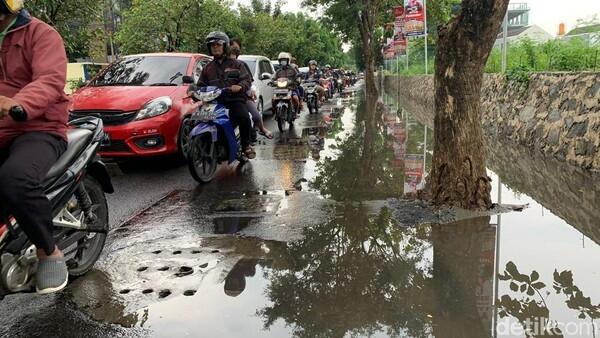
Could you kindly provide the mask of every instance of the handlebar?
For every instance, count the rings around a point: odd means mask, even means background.
[[[27,120],[27,114],[23,108],[24,107],[19,106],[15,106],[9,109],[9,116],[11,116],[15,121],[19,122],[23,122]]]

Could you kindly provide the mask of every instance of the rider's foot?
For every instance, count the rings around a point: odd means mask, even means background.
[[[66,259],[61,255],[52,255],[39,259],[36,276],[36,291],[40,294],[47,294],[59,291],[66,287],[68,280],[68,269],[66,263]]]
[[[256,153],[252,146],[250,146],[245,149],[244,153],[248,159],[254,159],[256,157]]]
[[[273,135],[272,132],[265,128],[266,129],[263,129],[260,133],[260,134],[268,139],[273,139]]]

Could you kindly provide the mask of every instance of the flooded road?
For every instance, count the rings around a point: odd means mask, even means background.
[[[564,337],[592,337],[600,332],[594,320],[600,318],[600,211],[600,178],[527,152],[517,147],[490,145],[490,175],[494,181],[494,200],[510,204],[530,204],[523,212],[473,219],[445,225],[413,224],[400,223],[388,201],[423,187],[431,164],[433,133],[387,96],[377,109],[368,109],[359,93],[335,100],[318,115],[303,115],[294,131],[276,135],[274,141],[261,141],[257,148],[258,158],[239,171],[231,167],[221,168],[217,181],[207,185],[175,185],[169,194],[113,231],[95,271],[73,282],[64,293],[46,298],[30,295],[6,298],[0,305],[3,337],[35,337],[47,332],[63,337],[456,337],[525,337],[524,328],[530,329],[530,336],[540,336],[545,325],[561,328]],[[33,305],[22,306],[22,301],[46,304],[32,311]]]

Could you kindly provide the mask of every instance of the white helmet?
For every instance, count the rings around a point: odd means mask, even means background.
[[[291,62],[291,58],[292,58],[290,53],[284,52],[280,52],[278,56],[278,60],[287,59],[289,64],[290,60]]]

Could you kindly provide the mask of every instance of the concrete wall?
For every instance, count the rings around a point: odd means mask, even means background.
[[[509,81],[502,74],[486,75],[482,92],[482,122],[489,140],[504,141],[508,140],[528,147],[560,161],[596,171],[600,171],[600,73],[537,73],[530,76],[528,87],[526,89],[523,82]],[[390,76],[385,79],[387,94],[399,97],[400,105],[412,113],[425,124],[432,126],[434,114],[433,76],[402,77]]]

